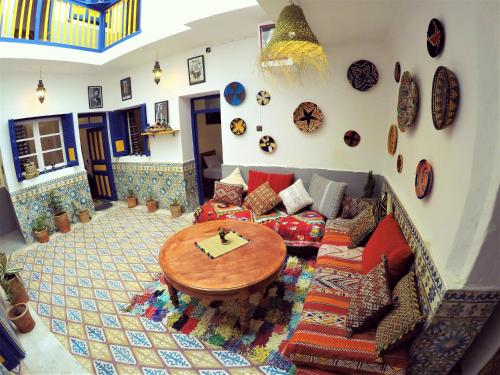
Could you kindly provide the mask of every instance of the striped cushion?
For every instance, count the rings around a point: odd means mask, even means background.
[[[347,183],[332,181],[320,176],[316,174],[313,174],[309,188],[309,193],[314,202],[311,209],[319,213],[328,218],[335,218],[338,214],[339,210],[341,206],[345,191],[348,185]]]

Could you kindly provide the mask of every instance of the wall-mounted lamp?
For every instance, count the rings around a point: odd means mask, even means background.
[[[40,77],[37,88],[36,89],[36,94],[40,103],[43,103],[45,98],[46,92],[46,90],[43,83],[41,73],[41,68],[40,71]]]
[[[162,73],[162,68],[161,70],[160,65],[158,60],[158,56],[156,56],[156,59],[153,70],[152,70],[154,78],[154,81],[157,85],[160,81]]]

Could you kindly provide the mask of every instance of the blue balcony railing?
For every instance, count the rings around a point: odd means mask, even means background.
[[[0,41],[29,43],[53,45],[101,52],[126,39],[140,32],[140,0],[110,0],[106,1],[86,0],[0,0]]]

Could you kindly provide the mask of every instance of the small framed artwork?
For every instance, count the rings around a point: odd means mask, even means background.
[[[89,109],[103,108],[102,87],[103,86],[88,86],[88,93]]]
[[[128,100],[132,98],[131,81],[130,77],[127,77],[127,78],[120,80],[120,85],[121,91],[122,101]]]
[[[155,123],[166,124],[170,123],[169,122],[169,118],[168,101],[161,101],[163,102],[159,102],[155,103]]]
[[[275,28],[275,24],[264,24],[259,26],[259,32],[260,50],[262,50],[266,48],[270,41],[273,34]]]
[[[189,80],[190,85],[193,85],[203,83],[206,81],[205,74],[204,56],[200,55],[189,59],[187,61],[188,68]]]

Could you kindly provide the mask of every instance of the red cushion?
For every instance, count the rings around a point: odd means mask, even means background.
[[[249,170],[248,187],[248,193],[250,193],[265,182],[267,181],[273,190],[278,193],[287,188],[293,183],[294,178],[294,174],[274,174],[256,171],[254,170]]]
[[[393,287],[408,271],[413,259],[413,254],[402,233],[397,222],[394,218],[392,214],[388,214],[378,225],[368,242],[364,250],[362,260],[364,273],[368,273],[372,269],[379,263],[381,255],[386,255],[388,259],[389,279]]]

